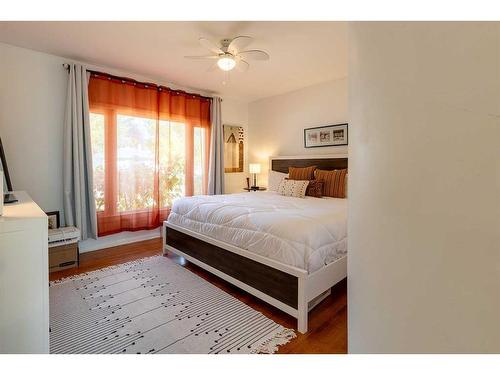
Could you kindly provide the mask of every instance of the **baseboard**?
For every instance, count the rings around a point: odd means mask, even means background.
[[[79,242],[79,247],[80,253],[84,253],[127,244],[148,240],[161,237],[161,233],[160,228],[156,228],[158,229],[133,232],[124,232],[103,237],[96,239],[90,239],[83,241]]]

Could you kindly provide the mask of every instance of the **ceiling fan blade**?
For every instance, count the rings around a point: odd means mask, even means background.
[[[219,68],[217,63],[215,63],[211,65],[207,70],[207,72],[211,72],[215,71]]]
[[[248,36],[238,36],[232,40],[228,47],[228,51],[233,54],[237,54],[240,50],[241,51],[252,42],[253,38],[252,38]]]
[[[219,46],[218,46],[209,40],[205,38],[199,38],[199,40],[200,44],[212,52],[216,54],[222,54],[224,53]]]
[[[269,60],[270,58],[269,53],[268,55],[265,51],[259,50],[246,50],[248,51],[243,51],[238,53],[238,55],[247,59],[260,60]]]
[[[220,57],[216,55],[206,55],[204,56],[184,56],[184,58],[191,59],[199,60],[202,59],[217,59]]]
[[[249,63],[242,59],[238,59],[238,61],[235,67],[236,69],[237,70],[241,72],[246,72],[249,68]]]

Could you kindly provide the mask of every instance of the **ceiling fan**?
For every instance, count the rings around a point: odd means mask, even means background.
[[[252,42],[253,38],[246,36],[239,36],[232,39],[222,39],[219,46],[205,38],[199,38],[200,44],[209,50],[213,54],[201,56],[185,56],[185,58],[191,59],[202,60],[207,59],[216,60],[214,67],[217,67],[224,71],[228,72],[235,68],[243,72],[249,69],[249,63],[245,60],[269,60],[270,56],[267,52],[261,50],[253,49],[245,50],[245,48]]]

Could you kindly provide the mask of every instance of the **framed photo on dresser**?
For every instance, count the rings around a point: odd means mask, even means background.
[[[337,146],[348,145],[348,123],[341,124],[331,125],[309,128],[304,129],[304,147],[307,148],[322,147]]]
[[[46,212],[46,214],[48,217],[48,229],[55,229],[60,228],[60,216],[59,211],[54,211],[52,212]]]

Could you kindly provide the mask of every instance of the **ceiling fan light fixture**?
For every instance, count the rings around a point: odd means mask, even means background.
[[[254,49],[245,50],[246,46],[251,43],[252,38],[248,36],[238,36],[234,38],[227,38],[223,39],[217,44],[203,37],[199,39],[200,44],[212,53],[208,55],[196,56],[185,56],[185,58],[196,60],[209,60],[216,61],[216,64],[212,65],[209,71],[218,68],[224,72],[228,72],[236,68],[239,72],[244,72],[248,70],[249,66],[248,60],[259,60],[264,61],[270,58],[268,53],[262,50]],[[227,73],[225,77],[229,77]]]
[[[231,56],[226,55],[219,58],[219,60],[217,62],[218,67],[222,70],[226,71],[230,71],[231,70],[235,67],[236,63],[235,59]]]

